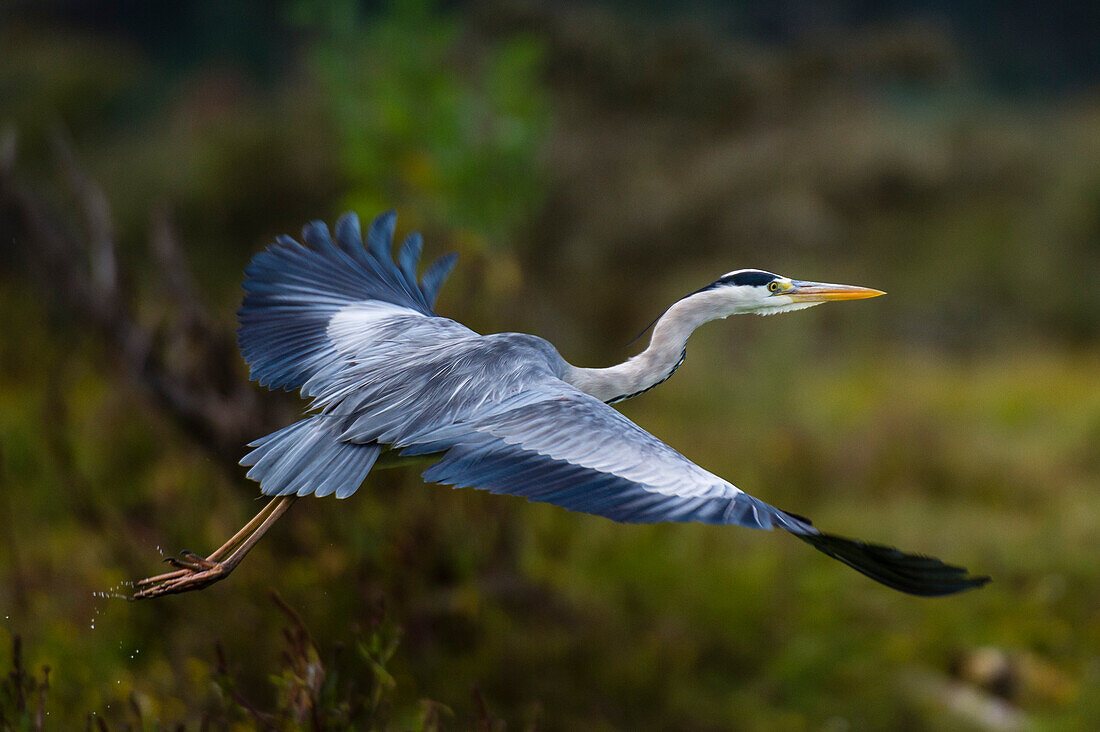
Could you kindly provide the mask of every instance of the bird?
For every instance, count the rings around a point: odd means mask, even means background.
[[[688,337],[702,324],[737,314],[773,315],[811,308],[827,302],[863,299],[886,294],[871,288],[799,280],[757,269],[736,269],[671,304],[653,324],[648,347],[624,362],[604,369],[570,365],[547,340],[523,333],[481,334],[434,311],[437,296],[458,256],[442,255],[417,277],[423,241],[419,233],[408,234],[394,256],[395,211],[374,217],[364,237],[356,214],[343,214],[331,233],[323,221],[306,224],[300,241],[284,235],[254,257],[245,271],[244,298],[238,313],[238,342],[252,380],[271,390],[297,391],[311,402],[302,419],[255,441],[240,462],[270,502],[228,542],[205,558],[189,551],[168,559],[175,570],[139,581],[135,600],[191,591],[225,579],[293,502],[304,496],[347,498],[357,491],[379,459],[431,458],[421,477],[428,482],[517,496],[626,523],[688,522],[783,530],[883,585],[917,596],[949,595],[985,585],[990,579],[933,558],[823,532],[807,518],[774,507],[704,469],[623,415],[611,405],[639,396],[667,380],[685,360]]]

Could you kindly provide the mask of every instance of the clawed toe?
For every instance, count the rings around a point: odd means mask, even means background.
[[[143,599],[201,589],[228,576],[231,568],[222,563],[210,560],[188,550],[182,550],[177,557],[165,557],[164,561],[177,569],[175,571],[139,580],[135,585],[141,588],[131,599]]]
[[[133,599],[145,599],[170,594],[176,594],[201,589],[228,576],[229,570],[224,564],[209,562],[203,558],[202,563],[208,566],[202,569],[187,567],[182,568],[178,571],[139,581],[137,585],[144,588],[134,594]]]
[[[217,563],[188,550],[181,550],[178,557],[165,557],[163,561],[180,570],[189,570],[197,572],[212,569],[217,566]]]
[[[175,557],[166,557],[163,561],[173,567],[180,570],[201,571],[206,568],[199,564]]]

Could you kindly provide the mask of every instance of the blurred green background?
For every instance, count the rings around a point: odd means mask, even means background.
[[[626,3],[452,2],[113,3],[57,1],[0,8],[0,310],[0,670],[17,635],[28,674],[50,666],[46,728],[76,728],[95,718],[111,728],[260,726],[242,700],[291,727],[308,655],[334,681],[308,704],[359,709],[346,679],[374,678],[360,726],[588,729],[1085,729],[1100,719],[1100,152],[1100,16],[1090,4],[1019,2],[973,7],[941,2]],[[423,231],[429,256],[458,250],[461,259],[437,309],[483,332],[518,330],[548,337],[573,364],[603,366],[633,353],[623,346],[670,302],[736,267],[763,267],[795,277],[881,287],[890,297],[777,318],[735,318],[702,328],[674,380],[623,407],[623,412],[691,458],[773,504],[810,516],[828,530],[943,557],[995,578],[981,591],[929,602],[890,591],[780,535],[696,525],[628,526],[513,499],[423,485],[412,468],[376,472],[351,500],[300,501],[228,581],[196,594],[134,604],[96,594],[158,570],[161,553],[215,548],[261,506],[233,448],[294,417],[300,400],[243,387],[248,372],[230,347],[218,361],[207,342],[231,343],[243,266],[275,236],[353,208],[366,219],[389,207],[399,210],[399,231]],[[58,139],[103,193],[131,315],[180,385],[238,393],[262,421],[223,445],[150,394],[148,379],[43,261],[21,203],[31,195],[59,234],[81,242],[92,236]],[[184,339],[169,337],[184,316],[150,245],[165,220],[180,244],[205,314]],[[0,725],[33,728],[35,691],[20,711],[13,676],[0,689]],[[291,619],[267,597],[272,586],[299,615],[318,657],[294,648]]]

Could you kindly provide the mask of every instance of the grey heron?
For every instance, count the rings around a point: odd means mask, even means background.
[[[364,244],[356,215],[346,213],[336,224],[334,238],[322,221],[304,226],[301,243],[285,235],[254,258],[246,270],[245,295],[239,314],[239,344],[252,379],[271,389],[297,390],[312,402],[305,418],[255,441],[241,462],[271,501],[227,543],[206,558],[187,552],[169,560],[176,570],[140,581],[137,599],[190,591],[223,579],[299,496],[347,498],[357,490],[384,451],[402,456],[435,456],[423,480],[520,496],[626,523],[695,522],[784,530],[879,582],[906,593],[937,597],[981,586],[989,580],[935,559],[825,533],[803,517],[774,508],[700,467],[609,406],[642,393],[667,380],[684,360],[688,338],[701,324],[735,314],[770,314],[797,311],[826,302],[874,297],[885,293],[868,288],[803,281],[755,269],[735,270],[672,304],[654,324],[647,349],[621,364],[605,368],[582,368],[567,363],[547,340],[521,333],[482,335],[433,311],[437,294],[456,261],[455,254],[442,257],[416,277],[423,240],[414,232],[393,256],[394,212],[374,218]]]

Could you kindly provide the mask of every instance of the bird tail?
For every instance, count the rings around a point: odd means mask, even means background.
[[[348,497],[356,491],[370,471],[382,449],[377,443],[359,444],[339,441],[331,416],[316,415],[299,421],[255,441],[248,446],[255,448],[240,460],[240,464],[251,467],[246,476],[260,483],[263,494],[271,496],[305,495]]]
[[[991,580],[988,576],[971,576],[966,569],[950,565],[931,557],[905,553],[897,549],[819,532],[811,527],[811,531],[786,529],[793,535],[829,556],[840,561],[876,581],[905,593],[921,596],[944,596],[983,586]],[[794,517],[808,526],[809,522],[799,517]]]
[[[239,323],[238,340],[242,354],[251,367],[250,377],[265,386],[290,390],[299,388],[314,374],[337,357],[326,331],[332,315],[351,303],[376,300],[432,317],[434,302],[457,257],[447,254],[432,264],[418,282],[416,272],[423,244],[419,234],[410,234],[400,248],[396,263],[391,249],[397,214],[391,211],[376,217],[369,228],[365,247],[356,215],[347,212],[336,224],[334,240],[324,222],[315,221],[303,227],[302,244],[287,236],[279,236],[274,244],[255,256],[246,270],[245,296],[238,314]]]

